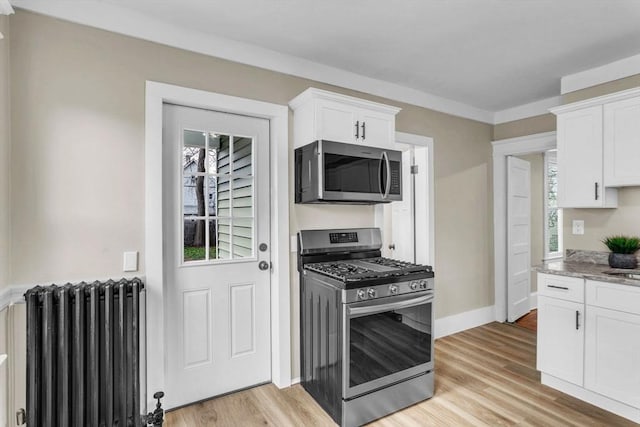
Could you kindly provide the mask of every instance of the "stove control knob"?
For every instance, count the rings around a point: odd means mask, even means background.
[[[423,281],[420,281],[420,288],[422,289],[426,289],[427,287],[427,282],[425,280],[421,280]]]
[[[398,286],[394,285],[390,285],[389,290],[390,294],[394,295],[398,293]]]
[[[372,288],[369,288],[367,292],[369,298],[375,298],[376,296],[376,290]]]
[[[418,287],[418,282],[414,281],[415,282],[411,282],[410,286],[411,290],[416,290]]]
[[[364,290],[365,289],[360,289],[357,291],[357,295],[358,299],[366,299],[366,294]]]

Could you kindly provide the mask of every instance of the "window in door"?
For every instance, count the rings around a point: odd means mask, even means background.
[[[557,154],[556,150],[551,150],[544,153],[544,204],[545,208],[544,213],[545,216],[544,221],[544,249],[545,253],[544,256],[545,260],[562,257],[562,209],[558,208],[557,199],[557,191],[558,187],[557,176]]]
[[[184,129],[183,134],[182,161],[182,205],[183,263],[208,262],[254,258],[254,208],[253,139],[241,136],[219,134],[208,131]]]

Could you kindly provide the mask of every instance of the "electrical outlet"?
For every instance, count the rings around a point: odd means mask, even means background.
[[[134,252],[124,252],[123,257],[123,271],[126,272],[138,271],[138,252],[136,251]]]
[[[572,233],[575,235],[584,235],[584,221],[582,220],[573,220],[572,227]]]

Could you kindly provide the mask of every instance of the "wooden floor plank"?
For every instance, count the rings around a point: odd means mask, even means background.
[[[623,427],[637,425],[625,419],[542,385],[539,373],[535,368],[536,333],[513,325],[496,322],[436,340],[436,377],[434,397],[371,423],[372,427],[473,426],[600,426]],[[171,427],[197,427],[201,426],[242,427],[261,426],[288,427],[309,426],[313,427],[336,426],[331,419],[299,384],[279,391],[272,383],[202,402],[167,413],[165,425]]]

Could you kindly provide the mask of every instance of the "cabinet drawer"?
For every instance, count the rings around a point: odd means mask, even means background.
[[[541,295],[582,303],[584,302],[584,279],[559,275],[538,273],[538,294]]]
[[[621,311],[634,314],[640,314],[640,287],[628,285],[588,280],[586,282],[586,302],[589,305]]]

